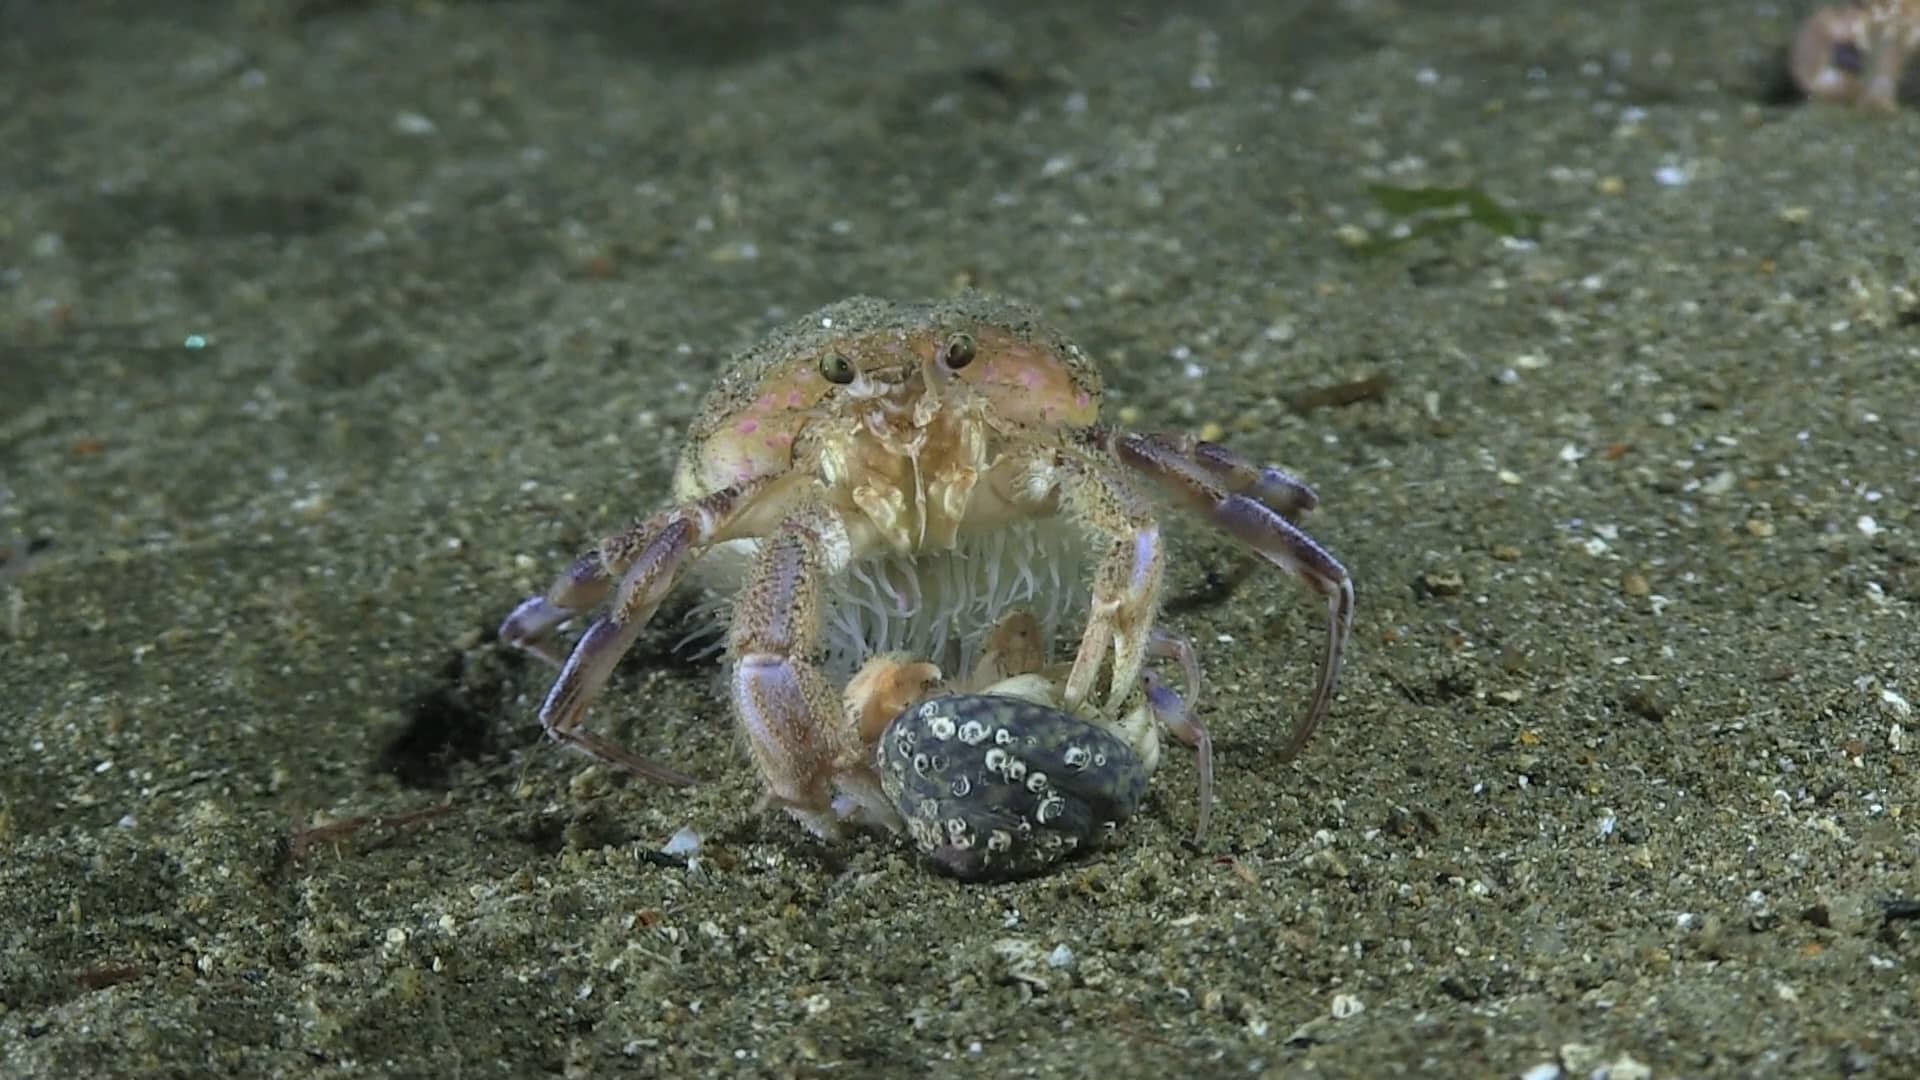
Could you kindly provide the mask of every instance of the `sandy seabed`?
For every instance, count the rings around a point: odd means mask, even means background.
[[[1805,3],[900,3],[14,2],[0,5],[0,855],[0,1074],[11,1076],[1042,1076],[1909,1077],[1920,1073],[1920,782],[1915,781],[1920,359],[1920,111],[1870,115],[1792,101],[1779,61]],[[1324,499],[1309,526],[1354,572],[1360,617],[1334,718],[1299,761],[1278,759],[1313,676],[1320,606],[1195,523],[1173,525],[1172,625],[1201,645],[1221,769],[1214,830],[1193,849],[1194,773],[1177,751],[1114,846],[1022,884],[959,886],[879,836],[828,847],[766,813],[718,692],[718,664],[673,653],[680,627],[651,629],[594,715],[602,731],[707,780],[689,792],[629,781],[542,741],[534,715],[548,672],[493,645],[492,627],[594,537],[662,503],[681,432],[725,358],[774,326],[845,295],[942,296],[969,284],[1032,301],[1103,364],[1110,414],[1144,428],[1203,430],[1309,477]],[[1378,186],[1471,191],[1508,215],[1397,214]],[[700,837],[695,859],[661,851],[682,829]]]

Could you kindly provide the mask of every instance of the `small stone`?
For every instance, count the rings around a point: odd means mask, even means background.
[[[1632,713],[1646,720],[1657,722],[1664,721],[1671,712],[1671,705],[1664,697],[1648,687],[1636,684],[1625,687],[1620,697],[1620,702]]]
[[[1602,1073],[1606,1080],[1650,1080],[1653,1074],[1650,1067],[1638,1061],[1628,1054],[1623,1054],[1603,1067]]]
[[[1570,1042],[1561,1045],[1558,1049],[1559,1064],[1570,1074],[1583,1077],[1588,1076],[1599,1067],[1601,1060],[1601,1051],[1593,1045],[1575,1042]]]
[[[1873,913],[1864,897],[1846,893],[1822,893],[1818,902],[1804,912],[1802,918],[1810,924],[1846,935],[1861,935],[1873,930]]]
[[[395,114],[393,121],[393,129],[399,134],[416,137],[431,136],[437,131],[437,127],[431,119],[420,113],[409,111],[403,111]]]

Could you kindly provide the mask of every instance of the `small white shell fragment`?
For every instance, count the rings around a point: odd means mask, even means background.
[[[1912,714],[1912,707],[1909,701],[1902,695],[1892,689],[1881,687],[1879,694],[1880,700],[1885,710],[1897,717],[1906,718]]]

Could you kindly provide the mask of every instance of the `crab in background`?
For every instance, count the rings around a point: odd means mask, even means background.
[[[1024,308],[980,294],[914,304],[857,298],[830,305],[773,334],[738,358],[719,379],[689,430],[673,483],[673,505],[601,541],[505,619],[499,637],[561,668],[538,713],[548,735],[610,763],[667,783],[692,783],[689,776],[640,756],[585,727],[587,709],[669,592],[688,576],[731,600],[726,635],[727,695],[771,804],[819,837],[838,837],[849,823],[898,831],[905,824],[878,779],[874,725],[849,708],[847,684],[870,658],[892,653],[957,673],[975,669],[1007,612],[1030,608],[1043,642],[1076,625],[1077,638],[1048,706],[1090,724],[1118,725],[1136,700],[1150,655],[1167,655],[1197,673],[1188,643],[1156,629],[1167,551],[1157,510],[1143,485],[1194,511],[1321,596],[1329,619],[1312,697],[1283,744],[1282,759],[1297,755],[1329,711],[1353,620],[1354,592],[1345,567],[1295,524],[1318,500],[1299,479],[1192,436],[1121,432],[1101,423],[1102,380],[1087,355]],[[600,610],[563,660],[551,646],[557,628],[577,614]],[[1175,734],[1196,741],[1188,719],[1178,712],[1163,714]]]
[[[1859,0],[1818,10],[1803,24],[1791,47],[1788,66],[1796,84],[1810,97],[1826,101],[1890,109],[1896,107],[1905,63],[1920,49],[1920,0]]]

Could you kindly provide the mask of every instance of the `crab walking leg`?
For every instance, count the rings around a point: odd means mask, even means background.
[[[736,486],[662,513],[606,540],[562,574],[547,594],[524,601],[501,626],[500,638],[535,655],[545,656],[544,639],[577,610],[613,598],[607,613],[593,622],[572,649],[540,708],[540,720],[549,736],[637,774],[676,785],[693,784],[690,776],[645,759],[582,727],[586,711],[685,568],[736,515],[750,489]]]
[[[1107,549],[1094,573],[1087,623],[1061,696],[1067,711],[1077,710],[1090,696],[1110,650],[1113,659],[1103,715],[1115,716],[1138,679],[1145,661],[1152,621],[1158,609],[1166,552],[1157,521],[1142,499],[1118,477],[1073,452],[1064,452],[1051,461],[1050,478],[1073,517],[1092,534],[1107,541]],[[1042,485],[1030,485],[1030,494]]]
[[[1201,673],[1196,652],[1189,638],[1155,626],[1150,632],[1146,655],[1151,659],[1171,659],[1178,665],[1183,677],[1186,706],[1190,711],[1196,706],[1201,690]]]
[[[602,540],[555,579],[547,592],[524,599],[502,623],[497,632],[500,641],[560,668],[563,660],[548,644],[557,629],[580,612],[602,604],[612,592],[616,582],[650,546],[656,537],[681,519],[691,519],[698,525],[696,543],[711,543],[714,533],[727,525],[763,484],[759,481],[724,488],[691,503],[656,514]]]
[[[1200,802],[1194,840],[1196,846],[1202,841],[1209,822],[1213,802],[1214,756],[1211,735],[1196,714],[1201,684],[1201,675],[1196,652],[1189,638],[1154,626],[1149,637],[1146,655],[1151,659],[1167,659],[1176,662],[1182,673],[1184,698],[1164,686],[1151,671],[1143,675],[1147,704],[1158,722],[1173,736],[1196,751]]]
[[[1341,672],[1353,617],[1354,595],[1351,579],[1340,562],[1274,508],[1246,494],[1225,492],[1198,476],[1190,461],[1172,456],[1165,447],[1132,435],[1095,432],[1093,437],[1107,446],[1118,460],[1156,480],[1168,492],[1203,513],[1213,525],[1242,542],[1273,565],[1300,580],[1327,600],[1329,621],[1326,642],[1315,692],[1306,713],[1297,721],[1281,751],[1281,761],[1289,761],[1300,753],[1328,712]]]
[[[1155,458],[1169,470],[1187,473],[1190,479],[1209,483],[1226,493],[1247,495],[1292,521],[1318,505],[1318,496],[1310,486],[1282,469],[1253,462],[1227,446],[1198,439],[1190,434],[1121,433],[1106,435],[1116,446],[1125,445],[1134,453]]]
[[[501,641],[558,668],[563,667],[563,659],[549,644],[556,630],[578,612],[602,603],[614,585],[596,549],[580,557],[555,582],[548,593],[529,597],[514,609],[499,627],[498,636]]]
[[[1156,721],[1170,733],[1196,751],[1198,774],[1199,804],[1193,841],[1196,846],[1201,843],[1209,825],[1214,796],[1214,760],[1210,733],[1191,711],[1191,703],[1183,703],[1180,696],[1165,686],[1156,675],[1149,672],[1142,677],[1148,707]]]
[[[822,582],[845,567],[851,550],[844,529],[832,514],[817,509],[794,514],[762,543],[751,576],[736,596],[729,635],[730,693],[751,754],[767,786],[767,802],[783,808],[813,834],[827,839],[839,835],[841,819],[864,811],[880,824],[899,825],[837,696],[813,661],[824,645]]]

